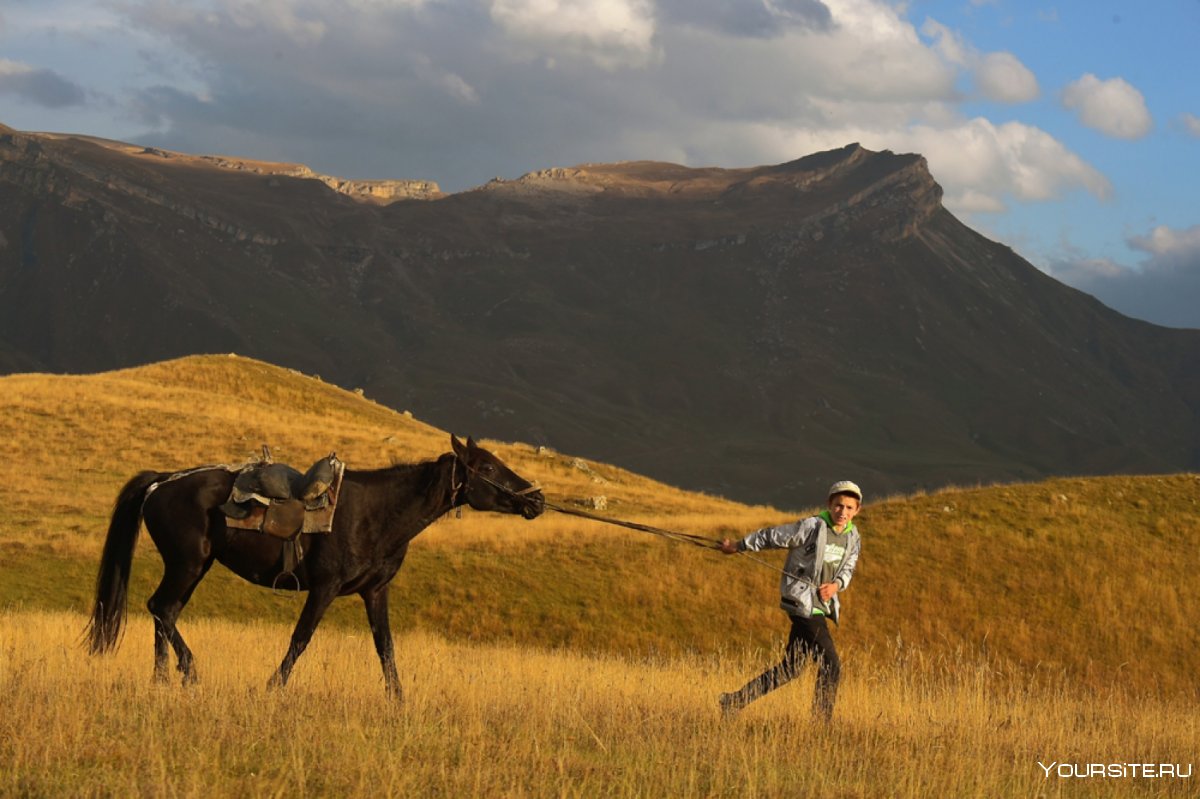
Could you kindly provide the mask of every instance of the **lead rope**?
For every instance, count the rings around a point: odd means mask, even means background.
[[[563,514],[576,516],[644,532],[710,549],[720,549],[720,541],[700,536],[613,518],[591,513],[581,510],[558,505],[549,501],[544,501],[544,507]]]
[[[716,539],[618,519],[556,504],[547,500],[543,500],[544,507],[562,514],[575,516],[652,534],[672,540],[714,550],[721,551],[721,542]],[[520,497],[539,490],[535,485],[517,492],[493,480],[473,469],[468,464],[462,463],[469,477],[477,477],[497,489],[514,497]],[[802,577],[743,551],[736,553],[753,562],[793,579],[807,581]]]
[[[586,518],[605,523],[649,533],[670,539],[710,549],[721,551],[721,541],[719,540],[618,519],[599,515],[576,509],[564,507],[546,500],[545,507],[560,513]],[[737,554],[748,560],[794,579],[803,579],[769,562],[740,550]]]

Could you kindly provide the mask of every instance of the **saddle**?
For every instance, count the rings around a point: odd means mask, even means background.
[[[268,447],[263,446],[263,460],[242,467],[235,478],[230,497],[219,509],[225,514],[227,527],[261,531],[285,540],[293,540],[301,533],[327,533],[331,531],[337,498],[345,466],[333,453],[317,461],[304,474],[286,464],[274,462]]]

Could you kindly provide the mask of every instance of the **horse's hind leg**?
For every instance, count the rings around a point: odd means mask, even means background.
[[[154,620],[155,644],[154,676],[156,681],[164,682],[168,681],[169,654],[168,644],[174,649],[178,661],[177,668],[182,675],[184,685],[195,682],[194,658],[177,628],[177,620],[198,584],[213,563],[211,558],[204,562],[196,565],[167,567],[161,582],[148,601],[147,606]]]

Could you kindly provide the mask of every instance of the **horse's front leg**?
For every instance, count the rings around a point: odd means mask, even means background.
[[[337,594],[336,588],[332,585],[321,585],[310,588],[307,598],[292,636],[289,647],[279,668],[269,681],[268,686],[273,688],[285,686],[297,659],[305,650],[319,622]]]
[[[394,654],[394,647],[388,614],[388,588],[386,584],[375,589],[364,590],[360,593],[364,602],[377,653],[381,663],[387,694],[398,702],[402,699],[402,690],[399,683]]]

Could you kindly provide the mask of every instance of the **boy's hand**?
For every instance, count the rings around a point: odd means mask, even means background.
[[[820,599],[824,602],[828,602],[839,590],[839,585],[835,582],[828,583],[824,583],[819,586],[819,592]]]
[[[736,554],[738,551],[736,543],[727,538],[722,540],[719,548],[722,553],[727,554]]]

